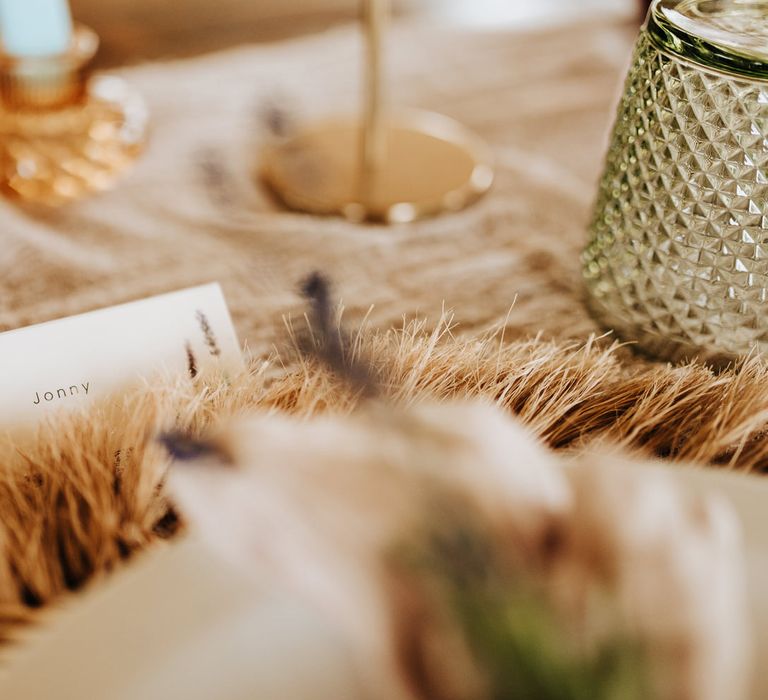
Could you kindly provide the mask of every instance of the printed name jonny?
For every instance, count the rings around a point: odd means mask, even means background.
[[[40,391],[35,393],[35,399],[32,403],[37,405],[43,402],[50,402],[57,399],[64,399],[77,396],[81,394],[88,395],[89,392],[90,382],[86,382],[78,385],[72,385],[67,388],[58,388],[55,392],[51,391],[44,392],[41,397]]]

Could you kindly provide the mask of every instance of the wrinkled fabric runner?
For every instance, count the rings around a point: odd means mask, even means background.
[[[436,321],[443,306],[454,310],[459,332],[472,333],[504,321],[509,339],[541,332],[556,339],[584,339],[597,329],[580,304],[579,256],[615,99],[634,29],[620,26],[579,26],[536,35],[468,34],[405,26],[393,31],[389,43],[390,94],[395,105],[437,110],[462,121],[493,144],[499,175],[493,194],[465,212],[398,228],[362,226],[283,212],[253,179],[262,132],[260,116],[268,104],[284,104],[298,120],[358,109],[361,40],[353,27],[290,43],[243,48],[190,61],[148,65],[124,73],[146,96],[153,116],[151,141],[146,155],[114,191],[47,216],[31,217],[8,203],[0,203],[0,328],[7,329],[212,280],[221,281],[241,337],[256,354],[268,352],[282,326],[282,317],[301,308],[296,286],[304,274],[318,268],[332,277],[347,309],[346,318],[355,323],[373,306],[372,325],[382,328],[400,324],[403,316],[425,315]]]

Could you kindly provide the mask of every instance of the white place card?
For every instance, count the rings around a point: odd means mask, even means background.
[[[220,285],[214,283],[6,332],[0,335],[0,375],[3,389],[0,395],[0,429],[36,422],[51,410],[81,406],[87,401],[125,389],[143,379],[149,380],[156,376],[183,373],[192,377],[215,367],[226,373],[235,373],[243,367],[243,356]]]

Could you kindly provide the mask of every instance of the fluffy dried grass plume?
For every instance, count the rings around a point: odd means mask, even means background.
[[[569,544],[551,572],[552,594],[567,611],[589,611],[592,579],[597,575],[616,593],[622,618],[643,639],[652,640],[652,659],[665,689],[651,693],[650,697],[691,698],[710,700],[745,697],[750,670],[750,647],[743,543],[738,522],[730,506],[717,497],[692,497],[673,485],[668,474],[659,467],[640,467],[621,455],[585,454],[566,473],[572,490],[574,506],[569,516]]]
[[[169,458],[153,437],[164,430],[181,429],[194,435],[244,413],[284,413],[304,419],[321,413],[347,414],[355,408],[359,397],[314,361],[286,351],[269,361],[253,360],[247,373],[225,382],[209,377],[196,381],[148,385],[108,406],[93,406],[87,413],[60,415],[27,437],[5,436],[0,441],[0,637],[7,639],[18,625],[33,618],[36,610],[115,568],[138,551],[173,534],[179,524],[163,488]],[[518,416],[528,429],[554,448],[580,449],[602,441],[673,459],[762,470],[768,462],[768,444],[764,429],[768,413],[768,368],[756,358],[733,370],[715,374],[700,366],[639,368],[629,373],[624,349],[595,339],[583,344],[564,345],[537,339],[506,343],[501,331],[474,340],[454,336],[451,317],[446,315],[432,332],[423,321],[408,322],[399,330],[378,333],[358,332],[351,340],[352,352],[364,354],[373,363],[382,393],[395,405],[407,406],[423,400],[481,397]]]
[[[744,566],[736,519],[723,503],[683,495],[660,471],[638,472],[615,458],[582,457],[566,470],[518,424],[487,403],[418,404],[407,409],[371,403],[349,416],[326,416],[307,422],[284,416],[247,418],[213,434],[173,470],[169,486],[175,500],[203,535],[262,586],[296,594],[323,612],[339,631],[356,663],[361,697],[402,700],[477,700],[490,697],[530,697],[501,692],[441,592],[441,576],[392,552],[412,552],[473,531],[478,552],[490,551],[481,574],[452,547],[446,563],[459,579],[491,576],[514,591],[523,581],[537,588],[546,606],[555,609],[560,632],[575,660],[589,659],[614,642],[643,648],[642,686],[657,700],[742,698],[746,688],[748,655]],[[505,615],[528,614],[527,609],[510,607]],[[463,596],[472,585],[465,582],[458,587]]]

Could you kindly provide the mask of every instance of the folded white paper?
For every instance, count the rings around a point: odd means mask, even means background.
[[[185,373],[191,378],[214,367],[228,373],[238,372],[243,366],[242,354],[225,300],[218,284],[209,284],[7,332],[0,334],[0,375],[3,381],[0,396],[0,427],[5,428],[35,422],[52,409],[71,408],[126,388],[140,380],[162,375]]]

